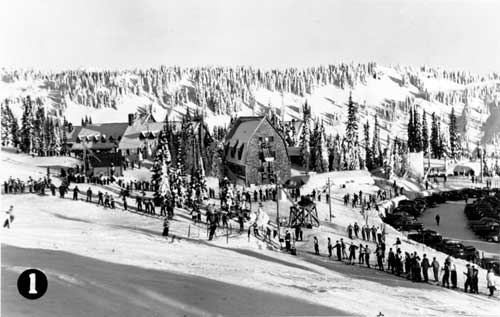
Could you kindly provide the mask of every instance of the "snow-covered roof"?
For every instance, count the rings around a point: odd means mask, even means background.
[[[84,148],[91,149],[108,149],[117,147],[117,143],[122,137],[129,124],[127,123],[103,123],[101,124],[95,124],[84,126],[74,126],[71,132],[69,132],[67,136],[68,144],[72,144],[72,150],[83,150]]]
[[[163,122],[148,122],[146,123],[138,123],[128,126],[124,133],[124,134],[120,141],[118,148],[121,149],[135,149],[141,146],[144,138],[156,138],[161,130],[165,127]]]

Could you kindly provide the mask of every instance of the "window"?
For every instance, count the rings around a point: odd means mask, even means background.
[[[274,136],[270,136],[269,138],[269,142],[274,142]]]
[[[232,148],[231,151],[231,157],[234,158],[236,153],[237,148],[239,141],[238,139]]]
[[[239,149],[238,154],[238,160],[241,160],[242,158],[243,151],[244,149],[244,144],[245,146],[244,142]]]
[[[129,156],[130,154],[130,149],[126,149],[126,155]]]

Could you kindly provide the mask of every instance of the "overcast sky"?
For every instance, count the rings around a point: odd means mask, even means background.
[[[477,0],[465,1],[435,0],[424,1],[410,0],[348,0],[344,1],[294,0],[178,0],[0,0],[0,66],[47,68],[55,69],[84,67],[119,68],[147,67],[161,65],[254,65],[268,67],[316,65],[344,61],[374,61],[385,64],[435,65],[481,72],[500,71],[500,1]]]

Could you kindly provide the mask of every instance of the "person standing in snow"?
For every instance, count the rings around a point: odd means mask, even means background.
[[[92,202],[92,191],[90,187],[89,187],[86,193],[87,194],[86,197],[86,202]]]
[[[445,287],[450,288],[449,278],[450,272],[449,262],[445,262],[444,268],[442,269],[444,272],[442,280],[442,286]]]
[[[359,249],[359,264],[364,264],[364,259],[365,257],[364,252],[364,248],[362,244],[360,242]]]
[[[319,250],[319,245],[318,240],[316,236],[314,236],[314,247],[315,255],[320,255]]]
[[[359,238],[358,234],[359,230],[360,229],[358,224],[356,223],[358,222],[355,222],[354,227],[354,231],[356,238]]]
[[[6,210],[6,218],[3,225],[4,228],[8,228],[9,229],[15,217],[14,216],[13,212],[13,208],[12,204],[7,212]]]
[[[77,186],[76,185],[73,191],[73,200],[78,200],[78,196],[79,190]]]
[[[343,239],[342,237],[340,241],[341,241],[342,257],[343,259],[347,259],[346,246],[343,240]]]
[[[430,266],[430,264],[428,258],[427,259],[426,254],[424,254],[421,262],[421,266],[423,275],[424,281],[426,284],[428,281],[428,270]]]
[[[341,245],[337,239],[335,246],[331,249],[336,249],[336,253],[338,260],[338,261],[342,261],[341,246]]]
[[[368,246],[369,245],[365,245],[365,261],[368,268],[370,268],[370,255],[371,251]]]
[[[355,263],[355,252],[358,247],[351,242],[351,244],[349,248],[349,264],[354,265]]]
[[[330,237],[328,237],[328,245],[327,243],[328,253],[329,254],[328,257],[331,258],[332,256],[332,246]]]
[[[434,281],[437,282],[438,282],[439,273],[439,269],[440,267],[439,263],[434,256],[431,266],[432,265],[434,276]]]
[[[165,217],[164,220],[163,227],[163,231],[162,235],[168,237],[169,231],[169,221],[168,217]]]
[[[457,273],[455,264],[453,264],[451,270],[451,279],[452,289],[456,289],[457,287]]]
[[[440,215],[438,213],[435,217],[436,223],[439,228],[440,219]]]
[[[285,240],[286,250],[288,253],[291,249],[291,235],[289,231],[287,230],[285,236]]]
[[[347,228],[349,240],[350,239],[352,240],[353,227],[350,223]]]
[[[489,290],[489,297],[493,296],[494,292],[496,289],[495,276],[492,268],[490,268],[486,276],[487,282],[487,286]]]

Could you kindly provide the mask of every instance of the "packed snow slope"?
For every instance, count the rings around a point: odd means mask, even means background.
[[[347,115],[347,103],[349,94],[358,105],[360,124],[369,121],[372,129],[375,115],[377,115],[381,126],[381,140],[385,143],[387,135],[405,137],[410,108],[415,106],[421,116],[424,110],[428,115],[427,120],[430,128],[430,114],[434,113],[442,123],[443,133],[453,107],[458,118],[462,138],[472,149],[480,140],[485,144],[491,143],[500,129],[497,117],[500,104],[500,79],[497,73],[485,77],[457,72],[452,75],[440,69],[396,66],[387,67],[373,64],[342,64],[301,70],[294,69],[261,71],[250,68],[216,68],[204,67],[191,69],[165,68],[147,70],[121,71],[108,80],[97,79],[94,84],[88,78],[102,73],[79,71],[57,74],[26,73],[3,70],[0,83],[0,100],[10,100],[11,108],[17,119],[21,118],[22,109],[20,97],[31,95],[34,100],[38,96],[51,114],[62,116],[77,126],[86,115],[91,116],[93,123],[112,122],[125,122],[129,113],[151,114],[158,120],[164,120],[167,114],[170,120],[179,120],[188,110],[206,113],[206,120],[210,126],[223,126],[229,124],[230,116],[259,115],[273,112],[286,121],[293,119],[302,119],[302,107],[306,101],[310,106],[314,117],[324,122],[328,133],[344,134]],[[260,79],[247,80],[251,75]],[[290,84],[298,87],[290,89]]]
[[[171,224],[171,233],[175,238],[161,237],[162,219],[116,209],[104,209],[94,204],[56,197],[31,194],[2,196],[2,207],[15,206],[15,218],[12,229],[2,229],[2,274],[12,280],[17,272],[29,266],[42,267],[54,282],[56,291],[64,294],[67,286],[75,296],[89,291],[101,294],[97,312],[106,312],[105,303],[114,299],[135,298],[129,307],[133,312],[141,302],[150,303],[149,310],[156,311],[164,305],[166,311],[197,315],[203,313],[215,314],[223,312],[232,315],[238,308],[238,301],[226,301],[223,308],[218,307],[219,299],[212,306],[203,299],[196,301],[184,299],[161,286],[165,282],[183,276],[172,285],[188,285],[194,294],[198,288],[205,295],[232,298],[233,294],[240,294],[257,306],[253,312],[247,304],[241,306],[244,315],[324,315],[343,315],[350,313],[357,315],[373,316],[381,312],[387,316],[418,315],[438,316],[445,315],[493,316],[497,314],[500,301],[482,296],[474,296],[427,284],[416,284],[383,272],[337,262],[326,257],[326,238],[348,240],[344,226],[355,221],[363,223],[359,211],[343,206],[340,200],[343,193],[362,190],[367,193],[376,190],[373,179],[365,172],[346,172],[332,185],[334,222],[323,221],[328,215],[328,204],[318,203],[321,222],[320,228],[305,229],[304,242],[296,242],[298,257],[283,253],[260,240],[234,231],[218,230],[215,241],[207,241],[206,225],[193,225],[188,212],[182,209],[176,209],[176,215]],[[49,162],[38,163],[28,156],[2,152],[0,177],[2,181],[9,176],[17,177],[19,163],[42,173]],[[388,228],[388,247],[399,237],[403,240],[402,250],[410,252],[427,253],[429,257],[436,256],[442,264],[446,255],[406,239],[401,233]],[[284,308],[291,297],[301,303],[305,301],[303,309],[280,310],[269,300],[261,304],[260,298],[266,294],[270,299],[283,300]],[[123,279],[140,285],[138,290],[130,290],[129,285],[111,281],[107,274],[108,269],[110,276],[117,276],[116,270],[128,276]],[[324,178],[313,176],[304,191],[324,187]],[[320,240],[321,257],[312,255],[313,235]],[[456,260],[459,284],[463,284],[461,273],[466,262]],[[485,272],[480,270],[480,292],[485,290]],[[368,224],[380,225],[380,219],[375,215],[369,215]],[[270,214],[275,208],[275,202],[267,202],[263,208]],[[63,301],[51,297],[55,306],[66,307]],[[84,296],[77,307],[83,307],[82,302],[95,300],[90,296]],[[15,288],[2,286],[2,292],[16,292]],[[15,310],[16,305],[6,305],[2,295],[2,306]],[[216,294],[209,291],[210,286],[220,288]],[[66,262],[75,264],[78,270],[69,268]],[[284,202],[281,210],[287,210]],[[166,273],[163,281],[161,271]]]

